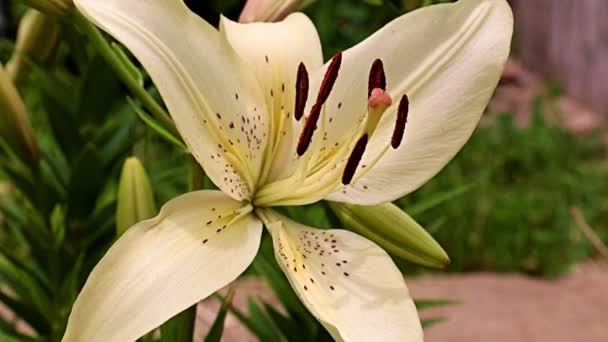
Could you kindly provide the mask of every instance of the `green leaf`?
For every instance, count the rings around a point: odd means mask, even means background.
[[[125,102],[119,106],[112,112],[112,116],[99,127],[94,135],[93,140],[95,145],[100,147],[100,154],[104,165],[108,165],[130,153],[133,146],[133,141],[135,141],[135,117],[129,105]]]
[[[96,125],[101,123],[107,118],[111,111],[117,100],[123,98],[123,94],[120,81],[116,76],[113,70],[100,55],[96,55],[91,60],[85,74],[78,98],[79,100],[76,114],[81,117],[80,122],[90,122]]]
[[[66,211],[64,207],[60,204],[56,204],[51,213],[50,221],[51,225],[51,231],[54,237],[53,241],[58,248],[63,242],[65,237],[66,231]]]
[[[183,151],[187,153],[188,149],[181,139],[172,133],[150,116],[130,99],[129,98],[129,103],[134,111],[143,122],[155,132],[167,141]]]
[[[459,304],[461,304],[457,301],[450,300],[444,299],[429,299],[423,300],[419,299],[415,299],[414,301],[416,306],[418,310],[422,310],[432,308],[448,306]]]
[[[420,215],[430,209],[437,207],[442,204],[449,201],[453,200],[469,191],[475,187],[475,184],[467,184],[442,192],[434,194],[433,196],[422,201],[412,206],[408,207],[408,213],[413,216]]]
[[[278,334],[278,329],[274,322],[270,318],[262,308],[250,297],[248,300],[248,318],[250,322],[249,328],[259,337],[261,341],[276,342],[282,342],[283,338]]]
[[[286,337],[287,341],[301,341],[312,340],[311,332],[303,325],[299,322],[294,319],[284,315],[272,306],[267,303],[264,303],[265,310],[278,328],[282,333]]]
[[[436,317],[438,318],[425,319],[421,320],[422,327],[425,329],[430,327],[436,324],[441,323],[447,321],[448,318],[446,317]]]
[[[0,281],[10,288],[18,300],[20,305],[25,305],[32,308],[31,312],[35,312],[49,321],[51,316],[51,301],[48,294],[41,284],[34,278],[25,272],[19,269],[0,256]],[[34,323],[38,323],[44,320],[33,319]],[[40,324],[40,328],[44,329],[44,325]]]
[[[24,342],[37,341],[37,339],[23,334],[17,331],[13,323],[6,322],[4,318],[0,317],[0,341],[7,342]]]
[[[71,181],[69,187],[69,197],[70,201],[69,214],[70,217],[85,217],[92,209],[96,197],[103,185],[102,181],[106,172],[102,161],[102,157],[96,147],[89,143],[82,150],[74,162]]]
[[[231,306],[235,291],[232,286],[224,299],[216,317],[207,335],[204,339],[204,342],[220,342],[223,334],[226,316],[230,306]]]
[[[4,292],[0,291],[0,301],[9,308],[21,319],[25,321],[33,327],[38,333],[42,334],[46,334],[50,332],[50,326],[48,322],[45,317],[38,312],[36,308],[28,305],[22,300],[18,298],[14,298],[7,295]]]
[[[195,318],[196,314],[196,305],[195,305],[183,311],[166,322],[160,327],[161,333],[161,342],[192,342],[193,338]]]
[[[111,46],[116,54],[117,58],[119,59],[123,66],[130,74],[132,79],[135,80],[140,87],[144,86],[143,76],[139,69],[133,64],[130,58],[125,51],[122,46],[112,41]]]

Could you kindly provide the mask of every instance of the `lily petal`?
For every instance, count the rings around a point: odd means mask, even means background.
[[[369,240],[346,230],[318,230],[295,222],[266,209],[264,217],[266,225],[272,234],[276,258],[298,296],[307,307],[319,320],[336,340],[353,341],[423,341],[423,334],[417,312],[402,275],[386,252]]]
[[[247,199],[257,180],[261,166],[268,128],[264,98],[252,72],[248,70],[219,32],[187,8],[181,0],[140,1],[136,0],[75,0],[77,7],[84,15],[128,47],[144,66],[159,90],[179,131],[193,154],[215,184],[235,199]]]
[[[326,115],[326,119],[333,117],[328,144],[352,131],[355,123],[367,107],[368,72],[375,59],[382,59],[386,73],[387,90],[393,99],[393,105],[384,113],[360,163],[368,167],[358,168],[353,183],[328,197],[332,200],[360,204],[376,204],[396,199],[416,189],[440,171],[460,149],[471,135],[497,84],[509,52],[513,26],[512,11],[505,0],[462,0],[456,3],[430,6],[405,15],[393,21],[358,45],[344,52],[342,69],[327,105],[328,111],[340,107],[334,115]],[[410,99],[410,110],[403,140],[397,149],[391,148],[391,138],[395,126],[398,102],[405,93]],[[387,152],[375,163],[383,151]]]
[[[299,133],[298,122],[293,119],[295,102],[296,78],[299,64],[303,63],[308,70],[315,70],[323,66],[323,59],[320,39],[314,25],[307,16],[301,13],[293,13],[281,22],[275,23],[255,23],[241,24],[222,17],[220,26],[220,30],[238,54],[254,71],[266,98],[267,107],[272,115],[271,128],[272,135],[267,160],[273,160],[272,164],[268,162],[267,169],[270,173],[270,180],[276,178],[289,164],[289,159],[295,157],[295,143]]]
[[[72,309],[63,341],[133,341],[188,307],[210,295],[235,279],[246,269],[256,255],[261,237],[262,223],[244,209],[241,218],[224,228],[225,222],[218,218],[220,214],[243,208],[242,203],[233,200],[219,191],[198,191],[183,195],[168,202],[157,217],[137,224],[129,229],[109,250],[93,270]]]

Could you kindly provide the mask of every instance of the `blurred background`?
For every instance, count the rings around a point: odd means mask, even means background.
[[[608,116],[608,22],[608,2],[604,0],[510,0],[515,16],[515,31],[512,54],[499,85],[479,127],[465,147],[440,174],[416,192],[396,201],[437,239],[451,257],[451,264],[442,271],[423,269],[396,258],[396,262],[409,274],[408,281],[413,297],[436,300],[442,305],[422,311],[422,317],[442,320],[426,329],[427,341],[608,341],[608,165],[606,123]],[[93,186],[85,180],[58,179],[58,185],[48,181],[52,196],[83,202],[69,211],[77,227],[69,234],[75,242],[87,238],[86,255],[78,272],[85,275],[112,240],[114,200],[120,166],[126,154],[135,151],[147,168],[158,205],[187,190],[187,157],[173,153],[162,139],[136,125],[137,118],[124,103],[105,104],[108,97],[122,98],[120,85],[100,90],[86,87],[88,78],[98,77],[108,69],[100,60],[75,53],[78,42],[77,34],[68,34],[51,63],[62,64],[63,72],[33,71],[39,90],[25,92],[32,123],[47,154],[60,149],[64,155],[75,155],[74,159],[60,157],[59,167],[70,168],[70,175],[83,174],[108,180]],[[361,41],[388,22],[408,11],[442,1],[422,0],[317,0],[304,9],[314,22],[320,34],[326,58]],[[16,246],[31,238],[7,233],[12,229],[30,224],[22,216],[31,217],[31,206],[3,200],[4,219],[0,218],[0,246]],[[0,58],[4,64],[10,57],[19,19],[25,8],[19,1],[2,1]],[[218,22],[220,12],[236,21],[245,1],[235,0],[210,1],[190,0],[188,6],[214,25]],[[83,109],[121,113],[102,122],[92,115],[83,121],[67,120],[77,126],[82,137],[72,137],[58,129],[59,112],[76,112]],[[324,203],[286,212],[299,220],[320,227],[335,226],[336,219]],[[257,279],[244,281],[234,301],[245,308],[250,295],[271,303],[279,303],[267,286]],[[225,340],[246,341],[255,337],[232,315],[226,322]],[[203,334],[214,319],[219,303],[209,299],[200,305],[198,333]],[[65,214],[59,205],[41,205],[43,214],[58,220]],[[30,247],[0,253],[0,265],[29,252]],[[58,86],[69,89],[72,81],[80,85],[76,99],[56,92]],[[84,136],[95,142],[77,152],[73,143]],[[58,252],[57,264],[76,256],[69,249]],[[93,236],[77,226],[104,226]],[[0,273],[0,287],[15,281],[10,275]],[[12,309],[3,309],[9,320],[21,321]],[[91,158],[103,168],[90,170]],[[0,181],[11,173],[0,167]],[[10,193],[11,184],[2,184],[3,194]],[[31,90],[32,82],[22,87]]]

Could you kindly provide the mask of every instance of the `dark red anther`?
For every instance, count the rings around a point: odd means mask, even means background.
[[[351,182],[355,174],[355,172],[360,162],[365,151],[368,140],[368,136],[366,132],[359,139],[350,155],[343,173],[342,178],[342,184],[347,185]]]
[[[373,63],[371,67],[369,75],[368,88],[368,98],[371,96],[372,90],[378,88],[386,91],[386,79],[382,61],[380,59],[376,59]]]
[[[316,102],[316,103],[321,105],[325,103],[336,81],[341,64],[342,57],[342,53],[338,52],[332,59],[328,68],[325,73],[324,78],[320,87]]]
[[[322,105],[318,103],[313,106],[304,126],[304,128],[300,136],[297,147],[297,152],[298,156],[302,156],[306,151],[311,143],[313,134],[317,127],[317,123],[319,119],[321,111]]]
[[[399,104],[396,123],[395,126],[391,141],[391,146],[395,149],[399,147],[403,138],[408,115],[409,107],[409,100],[406,94],[404,94],[401,99]]]
[[[309,79],[307,70],[304,64],[300,63],[297,73],[296,86],[296,94],[294,114],[295,119],[298,121],[300,120],[304,113],[306,103],[308,95],[309,85]]]

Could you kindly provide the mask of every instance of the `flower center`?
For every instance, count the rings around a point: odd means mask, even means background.
[[[409,106],[407,95],[401,97],[397,112],[395,126],[392,137],[366,165],[359,165],[383,115],[393,105],[393,100],[386,90],[387,84],[383,63],[380,59],[376,59],[371,66],[368,79],[368,104],[366,112],[360,120],[356,122],[351,131],[341,137],[331,146],[326,145],[327,135],[331,132],[327,126],[333,119],[326,121],[324,117],[330,109],[326,108],[326,103],[337,80],[342,62],[342,53],[337,53],[330,62],[320,86],[314,103],[310,108],[308,115],[304,114],[309,95],[309,82],[307,69],[301,62],[298,67],[295,85],[294,123],[300,123],[301,130],[295,147],[296,165],[288,174],[268,184],[263,185],[256,194],[254,203],[258,206],[293,205],[311,203],[323,198],[345,186],[353,183],[373,166],[385,153],[389,145],[395,149],[399,147],[403,138]],[[320,130],[323,136],[316,136]]]

